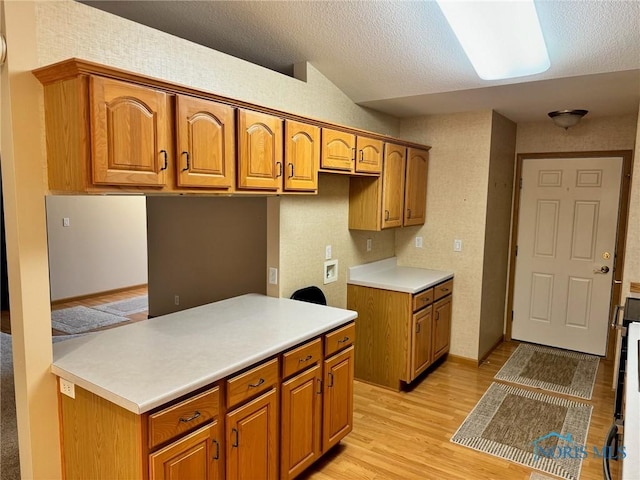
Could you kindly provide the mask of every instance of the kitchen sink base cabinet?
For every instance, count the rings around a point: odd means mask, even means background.
[[[355,378],[362,381],[397,390],[412,382],[439,359],[448,353],[450,342],[451,315],[453,280],[449,280],[414,294],[392,290],[349,284],[347,292],[347,308],[358,312],[358,321],[356,325],[356,334],[358,338],[358,347],[355,352]]]

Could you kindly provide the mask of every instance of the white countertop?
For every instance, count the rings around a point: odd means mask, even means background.
[[[223,378],[253,364],[350,321],[358,317],[356,312],[348,310],[256,294],[250,294],[59,342],[53,345],[53,373],[134,413],[143,413],[201,387]]]
[[[631,323],[629,327],[628,336],[628,355],[625,385],[624,435],[623,442],[625,449],[626,456],[623,460],[622,464],[623,472],[623,480],[638,480],[640,473],[640,396],[638,372],[638,342],[640,339],[640,323]]]
[[[395,256],[387,259],[349,268],[347,284],[350,284],[396,291],[410,293],[414,294],[451,278],[455,275],[452,272],[410,267],[397,266],[397,260]]]

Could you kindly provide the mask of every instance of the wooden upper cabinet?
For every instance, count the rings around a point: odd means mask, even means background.
[[[412,148],[408,148],[406,173],[405,190],[404,223],[405,226],[416,225],[421,225],[425,223],[426,217],[427,173],[428,169],[428,151]]]
[[[394,144],[388,143],[385,145],[384,160],[384,166],[382,180],[382,215],[381,228],[401,227],[403,223],[406,155],[406,147]]]
[[[285,160],[284,189],[290,191],[316,191],[318,186],[318,173],[320,153],[320,127],[290,120],[285,120]]]
[[[283,146],[282,119],[268,114],[239,109],[238,114],[238,188],[244,189],[273,190],[277,191],[281,190],[281,177],[283,173]]]
[[[347,172],[354,172],[354,160],[356,152],[356,136],[353,134],[326,128],[322,128],[322,146],[321,169],[341,170]]]
[[[181,187],[197,187],[229,189],[233,187],[235,172],[235,137],[234,108],[226,105],[202,99],[181,95],[177,95],[176,100],[177,162],[176,160],[177,185]]]
[[[92,166],[92,180],[94,184],[103,185],[162,186],[166,183],[166,173],[172,157],[172,146],[171,125],[169,119],[169,96],[163,91],[100,77],[92,76],[90,80],[90,107]]]
[[[383,141],[360,136],[358,136],[356,143],[356,154],[355,171],[359,173],[367,173],[380,174],[382,170],[383,156]]]

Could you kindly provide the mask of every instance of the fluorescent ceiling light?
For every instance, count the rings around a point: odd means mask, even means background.
[[[494,1],[480,0],[472,1],[436,0],[480,78],[487,80],[493,80],[524,76],[544,72],[551,66],[533,0],[506,0]]]

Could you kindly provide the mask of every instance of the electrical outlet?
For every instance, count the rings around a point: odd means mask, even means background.
[[[72,398],[75,398],[75,387],[74,383],[71,382],[62,378],[60,378],[60,392],[63,394],[68,396]]]
[[[331,245],[327,245],[325,248],[325,260],[330,260],[332,257],[332,249]]]
[[[63,217],[63,227],[70,227],[70,218],[68,217]]]
[[[422,248],[423,246],[423,237],[421,236],[416,236],[415,239],[415,247],[418,248]]]
[[[174,303],[177,307],[180,303],[180,299],[179,295],[175,295],[174,298]]]
[[[269,267],[269,284],[276,285],[277,285],[278,281],[278,269],[273,267]]]
[[[372,250],[372,239],[370,238],[368,238],[366,242],[366,251],[369,252]]]
[[[455,239],[454,242],[453,250],[456,252],[461,252],[462,250],[462,240],[458,239]]]

